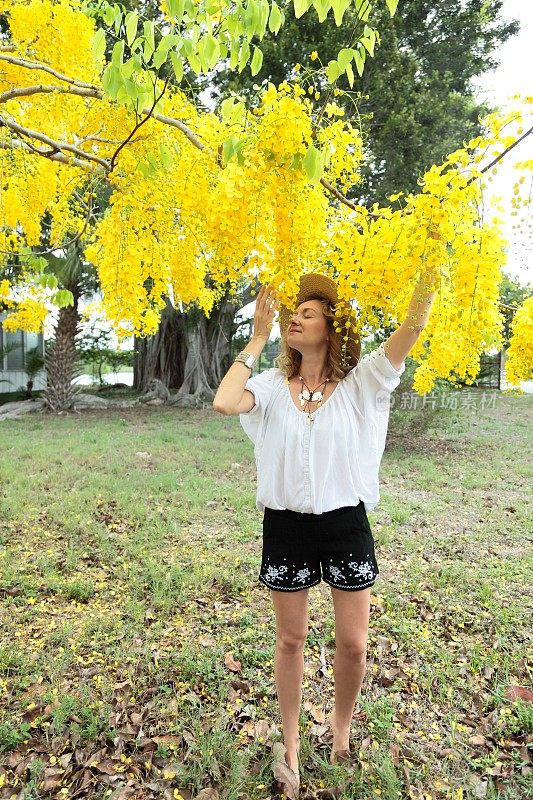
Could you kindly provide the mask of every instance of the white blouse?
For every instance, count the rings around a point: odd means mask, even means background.
[[[400,376],[405,370],[405,360],[398,370],[388,361],[383,344],[368,354],[339,382],[331,395],[312,414],[311,423],[307,413],[297,408],[290,393],[290,388],[282,372],[274,367],[248,379],[245,388],[254,394],[255,404],[251,411],[240,415],[241,425],[253,443],[257,468],[257,507],[261,512],[266,507],[277,510],[289,509],[297,512],[318,514],[346,506],[355,506],[362,500],[367,511],[372,510],[380,500],[378,475],[388,427],[390,395],[400,382]]]

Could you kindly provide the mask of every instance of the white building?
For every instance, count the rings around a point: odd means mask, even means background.
[[[2,322],[8,314],[0,313],[0,393],[16,392],[22,387],[26,388],[28,377],[24,369],[24,362],[26,354],[35,347],[39,347],[38,351],[44,358],[44,337],[42,333],[31,333],[23,331],[4,331]],[[33,380],[33,390],[43,390],[46,386],[46,374],[44,369],[39,371]]]

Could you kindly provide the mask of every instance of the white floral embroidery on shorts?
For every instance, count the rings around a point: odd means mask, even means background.
[[[374,569],[372,565],[368,560],[360,564],[356,562],[349,562],[348,566],[354,572],[357,577],[361,577],[365,580],[371,580],[374,576]]]
[[[288,567],[284,565],[281,565],[278,567],[271,565],[269,565],[265,574],[265,578],[271,581],[283,580],[283,575],[288,572]]]
[[[330,565],[329,568],[330,573],[333,579],[337,582],[341,580],[344,581],[346,580],[343,574],[339,568],[335,566]]]
[[[294,578],[294,582],[305,583],[305,580],[309,577],[311,573],[310,573],[309,569],[305,568],[299,570]]]

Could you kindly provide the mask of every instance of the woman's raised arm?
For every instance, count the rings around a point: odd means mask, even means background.
[[[384,349],[388,359],[397,370],[416,343],[420,334],[426,325],[432,308],[436,293],[434,287],[434,275],[430,273],[423,273],[420,278],[415,288],[408,307],[406,320],[393,332],[385,342]],[[435,239],[441,239],[438,233],[430,231],[428,235]]]
[[[245,385],[250,376],[251,371],[244,362],[235,361],[230,367],[220,384],[213,402],[213,409],[219,413],[227,415],[234,415],[248,412],[253,408],[255,401],[254,395],[249,391],[245,389]],[[242,352],[252,355],[258,359],[269,338],[275,313],[278,307],[275,292],[270,286],[262,286],[257,297],[252,338]]]

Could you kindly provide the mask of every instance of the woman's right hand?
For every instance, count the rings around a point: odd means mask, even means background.
[[[269,338],[275,314],[279,307],[275,291],[269,284],[261,287],[257,297],[254,317],[253,336],[267,339]]]

